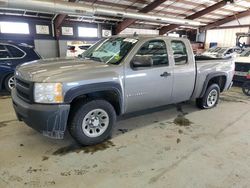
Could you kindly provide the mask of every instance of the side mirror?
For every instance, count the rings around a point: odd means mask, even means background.
[[[153,59],[151,57],[147,56],[135,56],[132,60],[131,65],[132,63],[132,67],[136,68],[141,67],[149,67],[153,66]]]

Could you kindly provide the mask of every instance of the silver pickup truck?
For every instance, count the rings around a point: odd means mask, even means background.
[[[111,137],[112,129],[116,121],[116,117],[124,114],[155,107],[190,100],[196,100],[197,106],[203,109],[215,107],[218,102],[220,93],[231,87],[234,70],[234,59],[219,59],[199,58],[195,60],[190,43],[187,39],[158,36],[116,36],[99,41],[76,59],[54,59],[40,60],[26,63],[18,67],[15,73],[15,87],[12,92],[13,105],[18,118],[47,137],[62,139],[67,128],[72,135],[81,145],[90,145],[99,143]]]

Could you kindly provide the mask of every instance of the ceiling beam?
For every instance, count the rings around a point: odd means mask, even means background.
[[[198,11],[198,12],[186,17],[186,19],[195,19],[207,14],[220,8],[226,5],[227,3],[227,1],[225,0],[223,0],[219,2],[200,11]],[[159,34],[162,35],[176,28],[178,28],[179,25],[173,24],[168,25],[170,26],[165,26],[160,29]]]
[[[67,15],[65,14],[58,14],[60,15],[56,15],[58,16],[56,17],[54,22],[55,26],[55,29],[59,29],[65,19],[66,19]]]
[[[137,12],[142,13],[147,13],[153,10],[163,3],[167,1],[168,0],[156,0],[146,6]],[[120,33],[122,31],[134,23],[135,23],[136,19],[125,19],[125,20],[118,24],[116,30],[116,34]]]
[[[213,23],[212,23],[200,28],[200,31],[204,31],[210,29],[212,29],[219,26],[232,21],[236,20],[236,18],[239,19],[250,15],[250,9],[249,8],[248,10],[238,13],[234,15],[230,16],[227,17],[217,21]]]
[[[56,33],[56,38],[60,38],[59,37],[61,33],[60,30],[60,27],[65,20],[67,16],[67,14],[58,14],[54,21],[55,31],[56,31],[55,35]],[[76,2],[79,0],[69,0],[67,1],[72,3],[74,2]]]

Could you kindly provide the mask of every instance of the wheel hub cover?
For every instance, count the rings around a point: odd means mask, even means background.
[[[92,125],[95,127],[98,127],[100,122],[98,118],[96,118],[92,121]]]

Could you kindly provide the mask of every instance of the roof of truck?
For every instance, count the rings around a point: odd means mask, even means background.
[[[131,38],[141,40],[148,39],[163,38],[174,39],[181,40],[179,39],[184,40],[188,40],[187,38],[169,37],[171,36],[154,35],[141,35],[136,34],[132,35],[115,35],[110,38],[122,37],[127,38]]]

